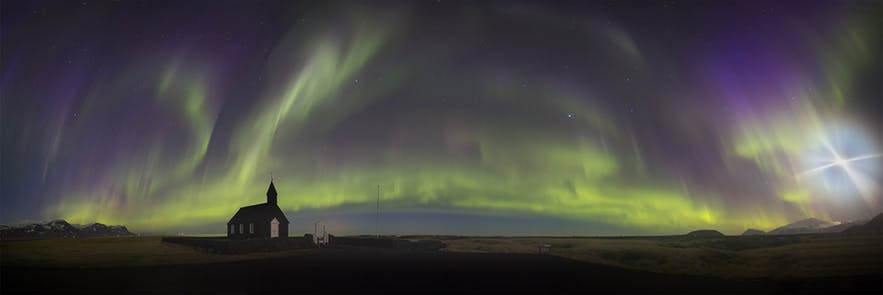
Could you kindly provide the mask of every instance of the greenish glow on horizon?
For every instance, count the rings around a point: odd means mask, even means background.
[[[40,205],[44,217],[65,219],[72,223],[124,224],[134,231],[168,231],[188,225],[223,225],[240,207],[263,202],[271,172],[279,192],[279,204],[287,213],[310,212],[333,213],[350,207],[362,213],[376,201],[376,185],[382,185],[387,212],[434,212],[490,216],[551,218],[666,234],[709,228],[735,234],[750,228],[769,230],[802,216],[831,217],[823,196],[795,177],[804,151],[828,124],[851,119],[849,106],[867,63],[875,60],[879,29],[857,21],[845,22],[838,42],[824,43],[826,34],[807,33],[807,43],[821,48],[806,54],[819,59],[818,72],[771,52],[778,63],[757,66],[776,73],[757,73],[769,81],[730,72],[739,62],[753,59],[737,53],[717,55],[717,49],[696,53],[712,57],[680,62],[681,50],[652,50],[657,38],[606,21],[556,24],[553,28],[573,26],[577,36],[593,41],[571,49],[589,62],[562,63],[541,45],[530,44],[501,59],[495,53],[465,59],[493,35],[433,51],[408,48],[422,42],[409,26],[420,22],[392,12],[371,14],[360,11],[347,14],[335,27],[302,22],[286,31],[255,38],[272,45],[260,56],[238,60],[202,60],[199,52],[182,45],[155,58],[128,59],[114,75],[103,75],[82,91],[76,109],[82,116],[53,123],[40,150],[47,156],[41,172],[44,180],[53,176],[59,182],[46,193],[64,195],[55,202]],[[114,149],[101,155],[77,149],[66,155],[65,144],[90,147],[106,144]],[[675,78],[721,70],[720,81],[705,77]],[[776,50],[756,45],[759,56]],[[440,43],[453,35],[425,37]],[[540,13],[527,16],[517,15],[550,21]],[[51,170],[62,160],[64,169]],[[241,68],[246,74],[229,74]]]

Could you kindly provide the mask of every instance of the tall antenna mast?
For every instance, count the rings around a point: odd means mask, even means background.
[[[381,187],[379,183],[377,186],[377,196],[376,211],[375,228],[375,232],[378,239],[380,237],[379,232],[379,211],[380,197]]]

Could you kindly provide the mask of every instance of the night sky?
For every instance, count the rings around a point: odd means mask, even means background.
[[[312,230],[312,223],[322,219],[335,234],[375,233],[377,186],[381,185],[380,233],[388,234],[610,235],[621,234],[673,234],[707,227],[735,235],[750,227],[766,230],[806,217],[843,221],[868,218],[882,211],[883,113],[880,1],[573,1],[404,1],[400,2],[186,1],[3,1],[0,21],[2,118],[0,173],[0,223],[62,218],[74,223],[122,224],[137,232],[224,233],[226,223],[239,207],[262,202],[272,174],[279,193],[279,204],[294,223],[293,236]]]

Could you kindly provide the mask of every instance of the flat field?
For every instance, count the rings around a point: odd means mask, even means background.
[[[513,238],[412,236],[407,239],[441,239],[448,245],[441,251],[419,251],[341,246],[326,248],[230,255],[200,252],[184,246],[162,243],[158,237],[134,237],[13,241],[0,241],[0,293],[303,293],[641,293],[881,293],[883,286],[881,279],[881,237],[826,236],[693,238],[675,237],[590,238]],[[552,244],[551,254],[535,254],[538,244]]]
[[[681,236],[604,238],[469,238],[439,237],[447,246],[444,251],[495,253],[538,253],[538,245],[546,244],[551,245],[550,254],[585,262],[663,273],[709,276],[724,278],[767,278],[780,279],[849,276],[883,276],[883,236],[852,236],[825,234],[811,235],[773,236],[733,236],[714,238],[697,238]]]
[[[201,251],[197,251],[190,247],[171,243],[161,243],[161,237],[94,237],[92,238],[63,238],[28,240],[8,241],[0,242],[1,263],[3,267],[54,268],[107,268],[210,263],[237,261],[304,254],[310,250],[295,250],[275,252],[263,252],[239,255],[219,255]]]

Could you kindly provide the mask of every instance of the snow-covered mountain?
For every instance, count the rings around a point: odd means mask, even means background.
[[[783,226],[770,231],[766,234],[775,235],[799,234],[812,233],[820,233],[829,232],[824,229],[839,225],[839,223],[813,218],[809,218],[801,220]]]
[[[0,235],[3,239],[14,238],[39,238],[62,237],[84,237],[107,236],[121,236],[134,235],[124,226],[109,226],[99,223],[95,223],[87,225],[73,225],[61,219],[58,219],[43,223],[36,223],[32,222],[15,225],[0,225]]]
[[[765,233],[761,230],[751,229],[746,230],[742,235],[785,235],[796,234],[819,233],[839,233],[852,234],[867,233],[878,234],[883,232],[883,212],[872,219],[864,219],[846,222],[835,222],[827,221],[815,218],[809,218],[797,221],[777,228]]]
[[[99,223],[94,223],[86,226],[80,227],[80,235],[98,235],[102,236],[111,235],[132,235],[125,226],[110,226]]]

